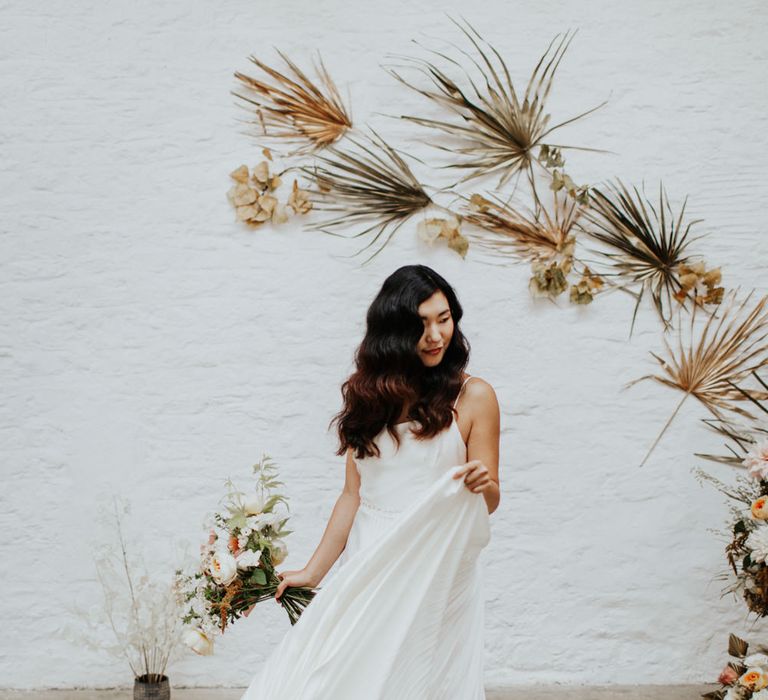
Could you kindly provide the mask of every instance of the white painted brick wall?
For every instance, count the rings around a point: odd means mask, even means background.
[[[249,52],[274,62],[273,44],[305,65],[316,47],[353,104],[353,116],[427,160],[434,152],[417,144],[426,134],[373,113],[422,112],[427,106],[379,69],[387,52],[414,52],[410,38],[439,37],[461,43],[460,34],[443,13],[464,14],[505,56],[520,82],[557,31],[580,28],[558,72],[551,102],[554,123],[609,99],[607,107],[560,133],[559,142],[609,149],[613,154],[570,154],[569,169],[576,178],[591,183],[614,176],[655,189],[661,176],[676,204],[689,193],[689,211],[711,235],[699,244],[711,265],[722,265],[725,285],[766,290],[765,184],[767,155],[765,3],[661,2],[436,3],[182,2],[99,3],[74,0],[68,3],[0,2],[0,190],[2,198],[0,352],[3,491],[1,517],[3,576],[0,687],[121,685],[132,680],[125,664],[68,644],[54,635],[68,605],[98,597],[89,543],[100,538],[89,526],[95,502],[114,491],[129,496],[147,538],[147,558],[161,560],[176,538],[196,539],[201,518],[219,495],[223,477],[244,478],[263,449],[273,454],[290,486],[296,529],[286,567],[301,567],[314,548],[343,480],[343,464],[325,427],[337,408],[368,304],[384,277],[401,264],[425,261],[454,283],[466,310],[464,329],[474,346],[469,370],[494,384],[502,406],[502,499],[487,552],[487,667],[489,682],[648,683],[710,681],[723,662],[728,632],[747,634],[742,605],[719,597],[723,546],[706,528],[720,527],[727,513],[720,494],[700,488],[691,474],[695,451],[718,451],[719,443],[698,421],[707,414],[691,400],[643,469],[636,466],[679,398],[646,381],[623,393],[620,385],[655,368],[648,351],[661,348],[659,325],[646,306],[631,341],[627,341],[632,301],[614,294],[585,309],[532,302],[526,291],[528,268],[492,266],[474,249],[465,261],[447,250],[423,251],[408,224],[373,265],[361,270],[343,241],[292,227],[248,231],[236,224],[224,195],[232,168],[260,160],[256,146],[240,133],[232,72],[250,69]],[[289,625],[282,612],[268,605],[229,633],[212,658],[191,657],[169,669],[176,685],[245,685]]]

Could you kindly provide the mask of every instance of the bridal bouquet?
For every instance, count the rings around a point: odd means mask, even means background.
[[[747,656],[749,646],[747,642],[731,634],[729,638],[729,655],[735,657],[738,661],[728,663],[723,669],[718,680],[723,688],[701,695],[711,700],[768,700],[768,647],[758,646],[757,652]]]
[[[741,591],[749,609],[761,617],[768,616],[768,438],[760,442],[754,442],[751,449],[743,459],[742,465],[747,468],[748,477],[738,475],[736,486],[728,486],[698,469],[698,476],[714,483],[719,490],[736,502],[731,507],[732,518],[729,525],[730,542],[726,545],[726,557],[737,580],[725,592]]]
[[[288,507],[286,498],[274,489],[284,484],[276,479],[277,468],[269,457],[264,454],[259,463],[253,466],[256,483],[252,490],[245,492],[238,491],[230,479],[225,482],[228,488],[222,508],[208,518],[205,529],[209,529],[208,541],[200,547],[201,557],[199,567],[192,574],[176,569],[175,586],[178,597],[185,607],[183,622],[188,626],[184,638],[188,646],[199,655],[213,654],[213,641],[216,635],[224,633],[227,624],[249,614],[252,607],[259,602],[273,598],[280,581],[273,568],[284,560],[288,552],[283,538],[292,531],[285,529]],[[287,587],[279,600],[288,614],[291,624],[295,623],[317,591],[307,587]],[[279,508],[282,503],[286,510]]]

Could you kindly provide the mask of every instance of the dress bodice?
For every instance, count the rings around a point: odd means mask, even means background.
[[[380,455],[355,459],[360,478],[360,505],[365,508],[394,513],[404,510],[448,470],[467,461],[467,448],[454,415],[449,426],[429,439],[417,439],[410,429],[416,421],[408,421],[394,425],[400,439],[399,447],[385,426],[374,440],[380,451]]]

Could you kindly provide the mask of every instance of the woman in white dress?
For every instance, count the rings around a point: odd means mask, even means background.
[[[346,479],[318,547],[303,569],[279,572],[278,598],[288,586],[322,587],[255,676],[240,700],[483,700],[484,599],[479,555],[490,539],[489,515],[499,504],[498,464],[500,421],[498,401],[489,382],[464,374],[471,346],[458,327],[463,311],[451,286],[437,272],[423,265],[408,265],[388,276],[368,310],[366,334],[356,353],[356,370],[342,386],[344,407],[334,418],[341,443],[337,455],[346,454]]]

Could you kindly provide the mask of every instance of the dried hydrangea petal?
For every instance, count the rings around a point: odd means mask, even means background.
[[[249,173],[248,169],[246,165],[242,165],[230,173],[230,177],[240,183],[247,183],[249,178]]]

